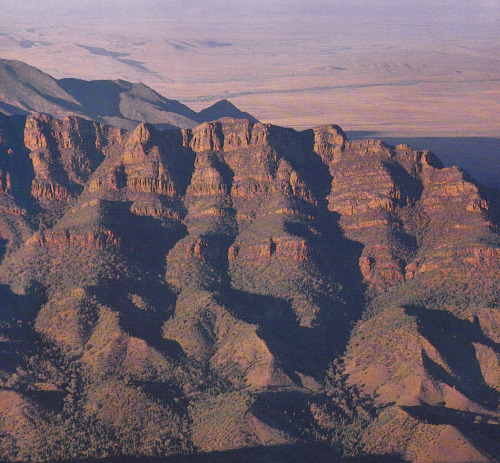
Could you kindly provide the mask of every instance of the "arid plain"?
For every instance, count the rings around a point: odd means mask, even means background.
[[[393,136],[499,136],[500,60],[497,30],[500,8],[499,1],[436,2],[355,1],[326,1],[306,2],[283,0],[269,2],[181,1],[82,1],[18,2],[2,1],[0,28],[0,56],[9,59],[19,59],[57,78],[76,77],[87,79],[121,79],[144,83],[168,98],[178,99],[197,111],[224,97],[263,121],[299,129],[334,122],[348,131],[371,131]]]

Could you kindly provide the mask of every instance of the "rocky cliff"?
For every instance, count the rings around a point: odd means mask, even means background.
[[[314,450],[314,462],[352,456],[395,461],[494,461],[499,449],[500,391],[498,292],[500,277],[498,194],[485,189],[458,168],[445,168],[432,153],[416,151],[405,145],[393,147],[374,140],[350,141],[339,126],[329,125],[301,132],[242,119],[225,118],[182,130],[162,131],[145,122],[129,132],[73,116],[60,120],[37,114],[24,118],[0,118],[0,350],[0,458],[14,461],[99,458],[118,455],[141,457],[205,454],[207,458],[260,449],[271,452],[303,445]]]

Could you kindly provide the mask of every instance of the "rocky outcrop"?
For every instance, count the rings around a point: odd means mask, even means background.
[[[428,210],[435,211],[448,207],[452,204],[462,207],[465,206],[466,211],[480,213],[488,210],[489,206],[488,202],[480,196],[478,187],[468,179],[466,174],[458,168],[452,168],[426,170],[422,175],[422,180],[426,188],[425,192],[422,196],[422,203]]]
[[[297,133],[291,129],[286,129],[269,124],[253,123],[246,120],[227,118],[223,118],[215,122],[206,122],[193,129],[185,130],[185,142],[194,152],[198,153],[206,151],[219,151],[228,152],[252,147],[255,148],[269,146],[273,146],[277,148],[281,145],[287,145],[293,141],[287,137],[297,138]]]
[[[104,157],[123,143],[124,132],[116,129],[73,116],[69,116],[61,121],[56,120],[49,116],[37,114],[27,117],[24,133],[24,144],[31,151],[30,156],[34,171],[31,195],[48,206],[51,202],[68,203],[80,193],[92,174]]]
[[[192,176],[190,184],[186,192],[187,197],[218,196],[224,196],[228,195],[231,185],[228,185],[220,169],[223,164],[223,160],[214,153],[209,152],[205,153],[201,153],[196,156],[194,167],[195,169]]]
[[[108,157],[89,184],[89,191],[94,193],[110,191],[119,192],[126,195],[134,201],[143,193],[172,198],[183,192],[186,187],[186,177],[190,174],[189,156],[187,152],[184,165],[182,155],[185,151],[182,146],[182,138],[176,133],[162,133],[149,124],[140,124],[130,135],[122,147],[120,153]]]
[[[310,259],[312,252],[311,248],[304,239],[299,239],[291,237],[280,237],[275,239],[271,238],[264,240],[260,243],[254,244],[235,244],[230,247],[228,251],[228,258],[230,262],[234,261],[238,258],[247,261],[254,261],[265,262],[273,257],[284,262],[297,261],[297,262],[306,261]]]
[[[53,119],[53,117],[41,114],[35,114],[27,118],[24,133],[24,143],[26,147],[32,151],[45,148],[53,148],[59,150],[85,150],[85,157],[85,161],[91,161],[95,150],[109,150],[114,145],[121,145],[124,141],[126,132],[112,127],[97,123],[75,116],[69,116],[62,120]]]
[[[74,196],[64,187],[56,183],[48,181],[35,180],[33,183],[31,193],[34,198],[39,200],[50,201],[57,201],[66,203],[70,201]]]
[[[321,158],[323,162],[328,165],[331,165],[341,160],[342,154],[342,150],[344,149],[347,138],[346,136],[340,127],[335,125],[328,125],[313,129],[314,135],[314,150]]]
[[[327,159],[332,177],[331,191],[328,197],[329,209],[340,214],[340,223],[349,238],[363,243],[364,249],[359,261],[360,270],[365,280],[374,287],[382,288],[414,278],[418,272],[447,271],[456,264],[454,256],[461,255],[460,249],[469,247],[466,229],[484,230],[488,223],[486,213],[490,206],[475,184],[462,172],[456,168],[445,169],[437,158],[428,152],[418,152],[405,145],[390,147],[376,141],[343,142],[339,139],[335,147],[336,156]],[[448,232],[444,235],[429,231],[445,227]],[[418,229],[427,231],[421,243]],[[445,236],[446,245],[438,244],[441,236]],[[417,252],[421,245],[426,249],[425,254]]]
[[[63,249],[69,247],[95,249],[102,249],[107,246],[111,246],[116,248],[120,248],[120,241],[111,231],[103,229],[88,231],[83,231],[79,232],[75,230],[60,229],[46,232],[37,232],[26,242],[26,246],[32,246],[47,247]]]
[[[226,152],[237,149],[247,148],[251,146],[264,146],[268,139],[270,126],[258,123],[252,123],[246,120],[238,120],[226,118],[216,122],[208,122],[203,124],[192,130],[186,131],[187,137],[187,142],[192,150],[197,153],[207,151],[222,151]]]

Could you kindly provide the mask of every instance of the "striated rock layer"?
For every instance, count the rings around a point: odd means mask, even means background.
[[[258,454],[285,462],[289,451],[305,452],[303,461],[330,461],[342,457],[363,457],[395,461],[494,461],[500,450],[500,321],[499,312],[500,254],[498,192],[489,192],[458,168],[444,168],[432,153],[415,151],[404,144],[393,148],[378,141],[349,141],[339,126],[329,125],[300,132],[242,119],[225,118],[190,129],[160,131],[146,123],[129,132],[72,116],[61,121],[39,113],[25,118],[0,118],[0,459],[11,461],[46,461],[124,456],[146,457],[202,453],[206,458]]]

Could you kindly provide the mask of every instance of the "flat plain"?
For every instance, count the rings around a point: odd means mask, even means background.
[[[0,56],[9,59],[19,59],[57,78],[118,79],[144,83],[168,98],[177,99],[198,111],[224,97],[262,121],[302,129],[333,122],[350,131],[372,131],[382,136],[403,137],[409,136],[458,137],[469,136],[498,137],[500,104],[500,58],[497,31],[500,14],[500,6],[497,0],[460,2],[449,0],[443,2],[376,0],[298,2],[290,0],[244,3],[219,0],[196,2],[119,1],[45,2],[5,0],[2,4],[0,27]]]

